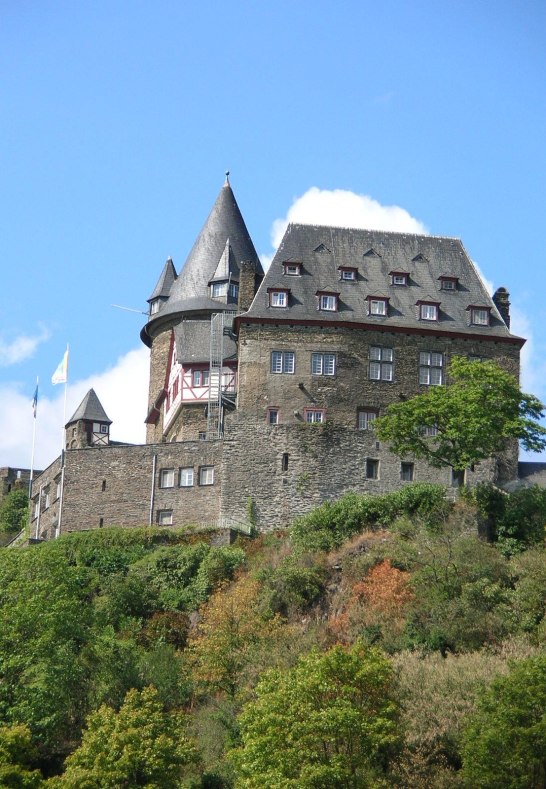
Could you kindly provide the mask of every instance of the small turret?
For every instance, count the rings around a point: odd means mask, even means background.
[[[499,287],[493,295],[493,301],[499,312],[507,327],[510,328],[510,306],[509,293],[505,287]]]
[[[110,444],[109,431],[112,422],[108,417],[94,390],[90,389],[87,393],[69,421],[65,424],[65,449],[80,449],[93,446],[104,446]]]
[[[160,311],[162,305],[167,301],[172,286],[177,277],[176,271],[171,257],[169,257],[166,262],[155,288],[152,294],[148,300],[149,305],[149,313],[151,317]]]

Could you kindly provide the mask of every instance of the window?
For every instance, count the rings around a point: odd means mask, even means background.
[[[227,287],[228,287],[226,282],[218,282],[212,284],[211,289],[212,297],[215,298],[221,297],[226,295],[227,291]]]
[[[432,425],[430,426],[423,426],[421,429],[421,435],[424,437],[434,437],[438,435],[438,429],[437,425]]]
[[[444,291],[453,291],[457,290],[458,278],[454,277],[444,277],[439,277],[440,283],[440,289]]]
[[[338,294],[323,293],[317,292],[318,300],[318,309],[324,311],[337,311],[337,304]]]
[[[157,519],[158,525],[163,526],[173,525],[173,510],[158,510]]]
[[[233,298],[238,298],[239,288],[238,284],[234,283],[230,283],[228,288],[228,292],[229,296]]]
[[[209,382],[209,370],[193,370],[193,386],[196,387],[208,386]]]
[[[386,299],[371,299],[371,297],[368,301],[369,307],[369,314],[377,316],[386,316],[387,314],[388,303]]]
[[[271,354],[271,373],[286,373],[293,374],[295,371],[295,352],[287,351],[282,352],[278,351],[273,351]]]
[[[311,353],[311,373],[314,375],[322,375],[331,376],[335,375],[336,369],[336,355],[332,353]]]
[[[296,276],[300,275],[300,268],[301,268],[299,263],[284,263],[284,274],[290,276]]]
[[[377,417],[377,410],[359,409],[357,416],[357,425],[359,430],[372,430],[374,421]]]
[[[414,478],[414,464],[409,462],[402,462],[401,465],[400,477],[402,481],[408,482],[412,482]]]
[[[489,320],[490,316],[489,309],[485,308],[471,308],[471,325],[488,326],[489,324]]]
[[[170,468],[166,469],[160,469],[160,488],[170,488],[174,487],[174,468]]]
[[[306,423],[314,424],[317,423],[323,423],[325,420],[325,413],[323,409],[304,409],[304,418]]]
[[[199,431],[198,434],[198,440],[206,440],[207,436],[206,431]]]
[[[465,484],[465,470],[458,470],[452,469],[451,480],[451,485],[456,488],[461,487]]]
[[[400,272],[390,271],[391,280],[391,284],[395,286],[407,286],[408,282],[408,278],[409,274],[406,272]]]
[[[38,516],[40,511],[39,499],[37,499],[34,503],[34,518],[35,520]]]
[[[288,293],[285,291],[277,290],[273,290],[269,292],[269,303],[271,307],[281,308],[287,307],[288,303]]]
[[[180,469],[179,482],[180,487],[192,487],[194,484],[194,472],[193,467],[186,467]]]
[[[214,466],[202,466],[200,469],[200,474],[199,479],[201,487],[202,486],[210,485],[214,484]]]
[[[101,424],[100,427],[100,433],[105,434],[109,433],[108,432],[108,425],[104,424]]]
[[[420,311],[419,315],[421,320],[434,321],[438,320],[438,305],[429,303],[420,303]]]
[[[45,498],[44,509],[45,509],[49,508],[50,504],[50,494],[49,490],[48,490],[44,492],[45,494]]]
[[[103,479],[101,485],[101,490],[102,492],[106,491],[106,481],[107,480]]]
[[[267,412],[267,421],[269,425],[275,425],[279,424],[280,416],[279,409],[275,408],[269,408]]]
[[[349,267],[339,267],[340,275],[340,279],[343,281],[355,281],[357,277],[357,269]]]
[[[59,480],[56,484],[56,499],[59,499],[61,495],[61,483]]]
[[[439,352],[420,352],[419,357],[419,383],[426,385],[441,385],[443,382],[443,355]]]
[[[160,304],[160,299],[154,299],[154,300],[150,302],[150,314],[152,315],[156,314],[159,310]]]
[[[288,470],[289,458],[289,454],[287,453],[283,453],[281,460],[281,469],[284,473]]]
[[[379,461],[374,459],[367,459],[366,464],[366,477],[369,479],[379,479]]]
[[[394,356],[393,349],[375,346],[370,347],[369,376],[371,380],[393,381],[393,368]]]

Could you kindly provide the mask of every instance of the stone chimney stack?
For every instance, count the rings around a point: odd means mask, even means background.
[[[250,260],[240,262],[239,281],[239,289],[238,312],[245,312],[249,309],[259,285],[263,277],[259,275],[255,261]]]
[[[499,287],[493,295],[493,301],[505,323],[508,328],[510,328],[510,306],[509,293],[505,287]]]

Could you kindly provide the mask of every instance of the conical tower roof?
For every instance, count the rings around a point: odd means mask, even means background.
[[[233,308],[211,298],[209,284],[216,279],[217,271],[228,271],[227,278],[237,282],[239,278],[239,268],[241,261],[253,261],[257,275],[263,275],[262,267],[227,177],[225,182],[178,276],[173,283],[168,297],[157,314],[155,314],[141,331],[141,338],[146,345],[151,346],[152,338],[170,326],[185,318],[203,318],[216,312]]]
[[[91,388],[87,393],[76,410],[73,415],[66,424],[65,427],[75,422],[82,420],[92,421],[112,424],[112,420],[109,419],[93,388]]]
[[[166,299],[169,295],[173,284],[177,277],[176,271],[171,257],[169,257],[166,262],[153,292],[147,301],[150,302],[158,298],[162,298]]]

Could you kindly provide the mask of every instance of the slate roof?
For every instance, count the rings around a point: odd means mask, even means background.
[[[177,358],[179,363],[184,364],[199,362],[209,362],[211,325],[209,320],[182,320],[174,329]],[[237,359],[237,353],[236,343],[231,337],[224,335],[223,342],[223,360]]]
[[[485,336],[524,342],[510,333],[459,239],[382,231],[290,224],[250,308],[240,319],[305,321],[366,324],[394,330],[442,331]],[[317,311],[317,291],[339,293],[338,312]],[[368,316],[368,296],[383,296],[389,299],[388,317]],[[490,308],[490,325],[484,327],[469,325],[470,305]],[[419,301],[440,303],[438,321],[420,321],[417,305]],[[269,307],[268,290],[278,288],[290,288],[287,308]],[[409,272],[408,286],[395,286],[391,284],[391,272]],[[441,276],[455,277],[458,281],[456,291],[440,290]],[[285,275],[283,264],[288,261],[301,263],[301,274],[296,276]],[[339,267],[357,268],[356,281],[341,280]]]
[[[239,267],[236,260],[228,238],[226,241],[225,247],[217,267],[210,282],[224,281],[228,280],[238,282],[239,280]]]
[[[105,413],[104,409],[97,396],[94,389],[90,389],[85,396],[76,410],[73,415],[66,424],[65,427],[75,422],[82,420],[92,421],[112,424],[112,422]]]
[[[166,262],[155,288],[153,292],[147,301],[150,302],[158,298],[162,298],[166,299],[169,295],[173,284],[177,277],[176,271],[172,259],[169,257]]]

